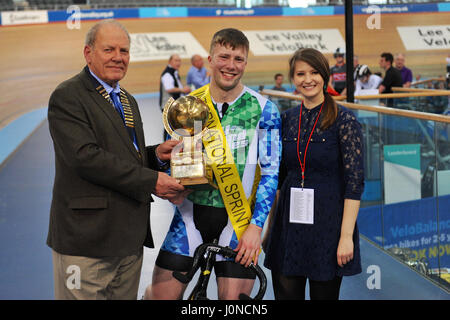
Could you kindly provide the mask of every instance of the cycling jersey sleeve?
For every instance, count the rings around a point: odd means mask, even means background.
[[[252,216],[251,223],[256,225],[262,228],[273,203],[277,189],[278,179],[278,174],[281,157],[281,120],[278,107],[269,100],[267,100],[260,118],[258,132],[258,152],[259,164],[261,168],[261,179],[256,192],[256,201],[253,215]]]

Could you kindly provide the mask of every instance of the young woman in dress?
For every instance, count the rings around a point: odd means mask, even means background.
[[[317,50],[308,48],[296,51],[289,61],[290,70],[289,75],[297,90],[304,98],[303,102],[297,107],[287,110],[282,116],[282,158],[280,168],[277,205],[273,208],[268,231],[263,242],[266,254],[265,267],[271,268],[275,299],[305,299],[305,285],[308,278],[311,299],[338,299],[342,277],[361,273],[359,245],[359,235],[356,221],[364,185],[363,148],[361,127],[354,114],[349,110],[336,104],[327,91],[327,86],[330,76],[330,71],[327,59]]]

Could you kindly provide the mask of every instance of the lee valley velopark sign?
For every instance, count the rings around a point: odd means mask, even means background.
[[[408,50],[437,50],[450,49],[450,25],[437,25],[433,26],[424,26],[402,27],[397,27],[398,32],[407,51]]]
[[[131,39],[130,58],[130,62],[157,60],[168,60],[172,54],[178,54],[183,59],[190,59],[194,54],[198,54],[203,57],[207,57],[208,54],[205,50],[190,32],[162,32],[160,33],[138,33],[130,34]]]
[[[345,42],[338,29],[320,29],[300,30],[269,30],[243,31],[250,41],[250,49],[255,56],[274,55],[290,55],[300,48],[313,48],[325,53],[333,53],[339,47],[345,49]]]

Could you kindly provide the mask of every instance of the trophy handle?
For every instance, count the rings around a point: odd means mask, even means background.
[[[168,122],[168,112],[170,107],[175,100],[171,96],[166,103],[163,110],[163,121],[164,127],[167,132],[173,139],[180,140],[182,139],[182,136],[176,133],[175,132],[171,127]]]

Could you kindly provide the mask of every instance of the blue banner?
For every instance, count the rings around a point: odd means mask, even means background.
[[[135,8],[109,9],[104,9],[82,10],[78,7],[78,11],[48,11],[48,22],[58,22],[70,20],[97,20],[111,18],[117,19],[130,18],[156,18],[191,17],[237,17],[260,16],[312,16],[335,15],[345,15],[345,10],[344,6],[311,6],[313,7],[302,8],[274,7],[241,8],[225,7],[227,8],[201,7],[157,7]],[[425,4],[383,5],[359,6],[353,6],[353,14],[359,14],[388,13],[408,13],[431,12],[450,12],[450,3],[423,3]],[[0,16],[0,25],[2,25],[2,21]]]
[[[320,6],[317,7],[297,8],[296,8],[283,7],[283,16],[309,16],[328,15],[334,15],[334,7]]]
[[[111,19],[134,18],[139,18],[139,10],[136,8],[132,8],[128,9],[109,9],[87,10],[77,10],[69,11],[71,10],[63,11],[48,11],[48,16],[49,22],[54,22],[67,21],[68,19],[75,20],[90,20]]]
[[[188,8],[188,16],[193,17],[230,17],[235,16],[239,17],[256,16],[282,16],[283,12],[281,7],[269,7],[265,8],[211,8]]]
[[[407,13],[430,12],[438,12],[438,3],[429,3],[427,4],[415,4],[393,5],[382,5],[360,6],[353,6],[353,14],[373,14],[374,12],[373,8],[377,8],[377,13]],[[345,6],[335,6],[334,14],[338,15],[345,14]]]
[[[358,226],[361,234],[380,245],[384,245],[384,249],[395,248],[405,248],[409,249],[411,260],[421,260],[427,263],[429,269],[442,268],[450,268],[450,210],[450,195],[447,196],[433,197],[380,206],[380,205],[363,208],[360,209],[358,216]]]
[[[450,3],[439,3],[437,4],[438,6],[438,11],[441,12],[449,12],[450,10]]]
[[[145,8],[139,8],[139,17],[142,18],[162,18],[183,17],[187,17],[188,15],[188,8],[186,7],[149,7]]]

